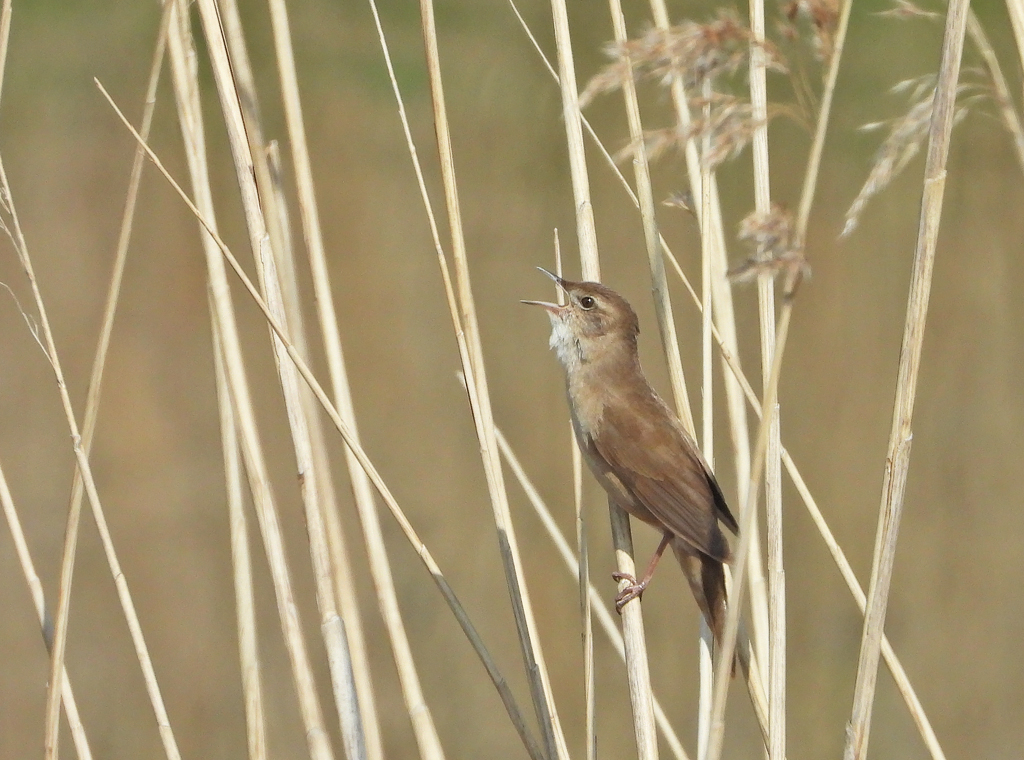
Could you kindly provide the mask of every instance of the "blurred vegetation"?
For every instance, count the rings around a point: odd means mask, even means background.
[[[1021,171],[993,105],[974,110],[954,133],[916,417],[914,449],[887,628],[949,758],[1017,758],[1024,735],[1024,685],[1018,661],[1024,623],[1018,580],[1024,568],[1019,432],[1024,426],[1024,222]],[[308,135],[346,354],[364,444],[469,609],[520,695],[525,693],[468,405],[455,378],[458,360],[428,231],[367,6],[307,0],[289,4]],[[154,171],[146,170],[93,456],[101,491],[184,757],[243,757],[245,745],[205,278],[195,221]],[[867,175],[880,137],[856,127],[898,115],[906,102],[886,92],[896,83],[937,69],[942,24],[880,17],[888,2],[856,2],[806,251],[815,275],[800,291],[782,383],[782,435],[863,583],[868,579],[920,194],[921,157],[868,207],[855,234],[839,241],[844,215]],[[575,240],[559,94],[504,2],[446,0],[438,4],[440,44],[466,232],[496,417],[566,531],[572,533],[569,437],[560,371],[547,351],[547,321],[520,308],[517,299],[548,297],[548,285],[532,267],[551,264],[554,227],[573,275]],[[75,402],[82,407],[134,146],[92,85],[98,77],[130,116],[137,120],[159,17],[156,2],[16,2],[0,118],[0,144]],[[796,760],[838,756],[851,703],[862,619],[789,485],[785,494],[790,637],[790,756]],[[73,460],[50,369],[9,295],[0,293],[0,452],[47,594],[55,594]],[[71,612],[68,665],[96,757],[156,756],[159,741],[90,515],[84,516]],[[409,547],[384,516],[399,592],[442,743],[452,758],[504,757],[517,742],[490,684]],[[48,661],[6,528],[0,539],[0,760],[40,752]],[[560,711],[574,752],[582,745],[582,690],[575,589],[517,488],[509,486]],[[290,448],[264,323],[239,289],[252,381],[264,418],[307,634],[326,691],[326,665],[316,639],[314,598]],[[656,689],[687,740],[695,732],[697,616],[678,571],[668,567],[644,597]],[[591,153],[591,177],[605,279],[638,307],[647,372],[665,389],[638,216],[597,154]],[[432,192],[439,189],[417,7],[408,2],[381,4],[384,24]],[[273,757],[302,757],[305,749],[265,565],[257,551],[258,597]],[[412,739],[368,580],[363,597],[388,757],[411,757]],[[599,746],[605,758],[632,755],[624,679],[606,644],[598,638]],[[241,255],[246,240],[215,94],[205,72],[208,135],[224,239]],[[926,753],[886,672],[881,674],[871,746],[877,757],[924,758]],[[266,8],[248,3],[245,20],[269,138],[286,140]],[[779,119],[770,130],[773,197],[795,207],[809,135],[798,124]],[[570,8],[580,82],[603,67],[611,28],[601,3]],[[612,563],[601,490],[587,480],[593,579],[612,598]],[[177,178],[186,177],[171,89],[161,85],[152,144]],[[719,172],[729,231],[752,209],[749,151]],[[1002,4],[977,8],[1020,105],[1020,62]],[[668,208],[660,210],[662,229],[693,281],[699,281],[699,239],[692,218]],[[679,286],[676,313],[692,398],[698,391],[700,319]],[[743,695],[734,688],[726,755],[756,752],[758,738]],[[586,111],[612,150],[628,141],[620,100],[609,94]],[[755,289],[736,289],[746,372],[757,377]],[[660,199],[686,186],[681,159],[668,157],[654,169]],[[28,288],[12,249],[4,245],[0,276],[28,309]],[[522,12],[553,56],[548,4],[524,0]],[[663,92],[643,86],[645,117],[652,126],[669,111]],[[723,426],[718,469],[731,501],[736,492]],[[714,6],[679,2],[673,18],[708,18]],[[364,562],[354,514],[345,512],[357,567]],[[771,99],[791,97],[786,79],[769,79]],[[657,536],[637,528],[638,555],[653,549]],[[647,28],[643,5],[633,6],[631,33]],[[978,65],[969,45],[964,66]],[[734,260],[746,250],[732,239]]]

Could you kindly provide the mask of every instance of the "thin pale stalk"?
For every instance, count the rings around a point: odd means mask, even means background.
[[[242,402],[231,394],[232,376],[226,347],[232,339],[237,343],[237,335],[232,338],[234,326],[222,321],[219,292],[214,283],[224,280],[224,272],[215,243],[201,226],[200,238],[208,263],[208,301],[214,342],[214,354],[225,461],[225,473],[230,522],[233,572],[236,600],[236,622],[239,634],[239,652],[248,750],[251,758],[266,757],[266,732],[256,637],[256,628],[246,519],[240,503],[237,462],[240,441],[238,433]],[[213,225],[215,218],[207,171],[204,133],[200,116],[196,60],[187,18],[178,2],[172,0],[168,3],[174,15],[173,28],[169,40],[173,79],[185,153],[197,201]]]
[[[281,342],[272,333],[271,337],[298,469],[300,493],[303,502],[319,611],[321,634],[327,654],[330,676],[346,755],[351,760],[365,757],[366,753],[361,720],[344,623],[337,610],[331,563],[310,438],[297,374]],[[241,98],[235,82],[215,0],[200,0],[198,5],[233,158],[251,247],[257,266],[257,272],[266,300],[279,322],[285,323],[283,297],[276,261],[270,246],[265,217],[253,169],[254,163],[240,103]]]
[[[110,342],[131,235],[145,155],[143,150],[137,146],[134,156],[122,218],[114,263],[108,289],[97,347],[94,358],[87,395],[83,427],[82,447],[88,455],[95,432],[103,375]],[[169,2],[164,8],[151,64],[140,131],[144,138],[148,138],[151,128],[156,101],[156,96],[166,49],[166,39],[171,17]],[[72,499],[82,499],[81,475],[76,473],[72,488]]]
[[[780,444],[780,411],[777,407],[772,414],[765,465],[765,504],[767,563],[769,651],[768,657],[769,743],[769,760],[784,760],[786,753],[786,605],[783,542]],[[750,88],[755,128],[752,143],[754,182],[755,211],[766,218],[771,211],[766,82],[764,0],[750,0],[750,21],[753,38],[750,47]],[[773,276],[763,273],[758,278],[758,303],[761,351],[762,381],[767,386],[774,356],[776,323]]]
[[[260,293],[233,254],[201,212],[167,170],[156,154],[146,145],[147,155],[196,218],[218,250],[222,258],[230,267],[275,334],[283,343],[290,359],[345,442],[351,449],[412,547],[422,561],[490,676],[531,758],[538,760],[544,757],[526,728],[525,723],[505,680],[461,604],[424,543],[417,534],[384,481],[349,426],[343,419],[305,361],[289,339],[286,330],[277,321]],[[98,87],[119,118],[136,140],[141,142],[138,134],[100,83],[96,81]]]
[[[283,274],[281,279],[294,281],[294,265],[285,252],[292,249],[286,231],[282,226],[285,210],[280,209],[278,194],[273,192],[273,177],[261,118],[259,101],[252,65],[249,57],[240,15],[236,0],[216,0],[222,30],[230,62],[234,87],[239,94],[243,121],[252,161],[254,179],[259,189],[261,202],[265,210],[265,224],[271,247]],[[292,327],[297,345],[304,347],[305,337],[296,326]]]
[[[586,526],[582,502],[582,455],[575,444],[573,431],[570,426],[570,446],[572,454],[573,496],[576,530],[578,565],[577,579],[579,588],[584,666],[585,734],[587,760],[597,760],[597,738],[595,716],[596,702],[595,697],[592,607],[593,603],[590,594],[589,555]],[[504,452],[500,430],[498,430],[498,441]]]
[[[215,308],[213,319],[218,322],[246,471],[273,582],[283,636],[289,656],[309,753],[314,760],[329,760],[333,755],[327,735],[296,608],[278,515],[253,410],[226,273],[216,245],[215,228],[208,223],[201,237],[207,267],[209,292]],[[170,48],[177,106],[189,170],[198,202],[210,216],[213,210],[199,97],[197,63],[187,16],[182,11],[172,29]],[[206,4],[206,25],[214,27],[210,35],[215,41],[219,38],[220,24],[215,11]],[[215,66],[224,67],[224,60],[214,56]],[[211,49],[223,49],[223,40],[218,44],[209,44]]]
[[[12,14],[12,0],[4,0],[0,12],[0,95],[2,95],[2,89],[5,77],[2,75],[5,71],[9,42]]]
[[[45,644],[49,652],[52,648],[53,630],[49,610],[47,610],[42,585],[34,566],[17,511],[2,468],[0,468],[0,502],[14,542],[15,550],[34,604]],[[61,696],[72,737],[79,760],[91,760],[92,755],[74,696],[69,677],[65,667],[62,671],[61,684]]]
[[[701,285],[702,307],[701,319],[703,380],[702,387],[702,449],[709,466],[714,472],[713,366],[711,332],[713,319],[712,268],[714,241],[711,222],[712,214],[711,167],[707,159],[710,148],[710,134],[706,134],[703,141],[700,168],[699,203],[701,251]],[[714,672],[712,659],[713,639],[707,621],[703,621],[700,630],[699,657],[698,743],[698,759],[706,759],[710,730]],[[710,120],[711,81],[705,79],[702,85],[703,95],[707,103],[704,110],[705,119]]]
[[[621,83],[633,152],[633,163],[649,268],[651,273],[655,309],[662,345],[666,360],[677,413],[689,432],[693,434],[695,429],[686,387],[661,248],[654,197],[641,117],[631,61],[627,52],[625,58],[626,67]],[[627,35],[621,0],[609,0],[615,42],[624,49]]]
[[[237,430],[223,356],[222,340],[217,322],[212,321],[216,385],[224,461],[226,493],[229,516],[230,538],[243,697],[245,707],[248,756],[252,760],[265,760],[267,754],[265,716],[259,661],[256,629],[255,606],[247,521],[244,508],[242,486],[242,464],[238,444]],[[209,307],[212,315],[215,307],[211,300]]]
[[[551,0],[551,4],[557,54],[558,72],[556,78],[560,88],[563,120],[565,124],[571,180],[575,204],[578,245],[580,251],[583,279],[589,281],[600,281],[600,268],[595,223],[590,193],[588,172],[581,126],[582,118],[579,103],[568,16],[565,0]]]
[[[324,425],[319,413],[319,404],[304,383],[300,390],[312,445],[318,489],[320,496],[338,608],[345,625],[359,705],[362,716],[367,758],[382,760],[375,752],[381,748],[381,739],[369,659],[356,590],[359,575],[353,570],[341,521]],[[284,194],[277,145],[275,140],[268,146],[272,183],[284,246],[278,255],[285,275],[281,277],[288,325],[296,335],[296,347],[308,362],[309,354],[297,281],[286,273],[295,271],[286,198]],[[407,669],[404,662],[396,666],[401,674]],[[369,502],[372,506],[372,489],[367,482]],[[360,477],[366,477],[353,459]]]
[[[980,22],[972,8],[968,15],[968,34],[978,50],[991,79],[996,103],[999,109],[1005,127],[1011,136],[1017,160],[1024,171],[1024,129],[1022,129],[1021,121],[1009,92],[1008,86],[997,57]]]
[[[795,239],[798,247],[803,247],[806,241],[806,234],[810,213],[814,200],[827,128],[830,120],[831,108],[847,33],[853,0],[844,0],[840,14],[833,42],[833,51],[829,64],[819,108],[815,131],[806,165],[795,227],[796,231]]]
[[[632,600],[621,609],[626,672],[633,717],[634,730],[638,758],[655,760],[658,756],[657,736],[654,729],[653,708],[653,690],[651,684],[642,614],[638,600]],[[633,559],[633,548],[628,514],[609,499],[611,527],[613,535],[617,537],[615,543],[616,564],[620,572],[628,573],[629,577],[637,577]],[[619,593],[628,585],[628,581],[620,581]]]
[[[861,760],[866,757],[879,658],[899,526],[902,513],[912,437],[912,420],[946,175],[946,164],[956,104],[956,94],[969,8],[969,0],[951,0],[948,6],[942,53],[929,131],[929,140],[919,225],[903,340],[900,357],[892,424],[886,460],[871,579],[868,596],[851,720],[844,754],[845,760]]]
[[[496,448],[493,417],[485,371],[482,348],[470,278],[440,65],[432,0],[420,0],[421,21],[433,109],[435,131],[451,240],[459,307],[459,324],[465,335],[470,366],[465,367],[474,422],[480,447],[491,504],[497,530],[500,550],[522,654],[533,701],[548,757],[567,757],[568,753],[555,704],[539,638],[508,502],[500,460]]]

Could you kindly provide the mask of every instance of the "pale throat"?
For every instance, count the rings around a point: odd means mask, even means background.
[[[552,330],[549,342],[550,348],[554,350],[560,362],[567,372],[571,372],[585,361],[582,345],[564,320],[557,316],[552,314],[550,318]]]

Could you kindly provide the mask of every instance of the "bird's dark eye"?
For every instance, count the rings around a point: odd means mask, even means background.
[[[590,296],[583,296],[579,302],[582,308],[588,310],[593,308],[597,304],[594,298]]]

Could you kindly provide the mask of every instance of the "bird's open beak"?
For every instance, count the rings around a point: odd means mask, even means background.
[[[537,267],[538,270],[546,275],[556,283],[563,291],[566,290],[565,280],[557,275],[541,267]]]
[[[545,308],[550,314],[559,316],[566,307],[554,303],[548,302],[529,300],[522,300],[521,303],[529,305],[536,305]],[[564,291],[566,290],[564,279],[541,267],[536,268],[549,277]]]
[[[550,314],[559,315],[565,307],[549,302],[530,300],[521,300],[521,303],[529,305],[535,305],[540,306],[547,310]]]

